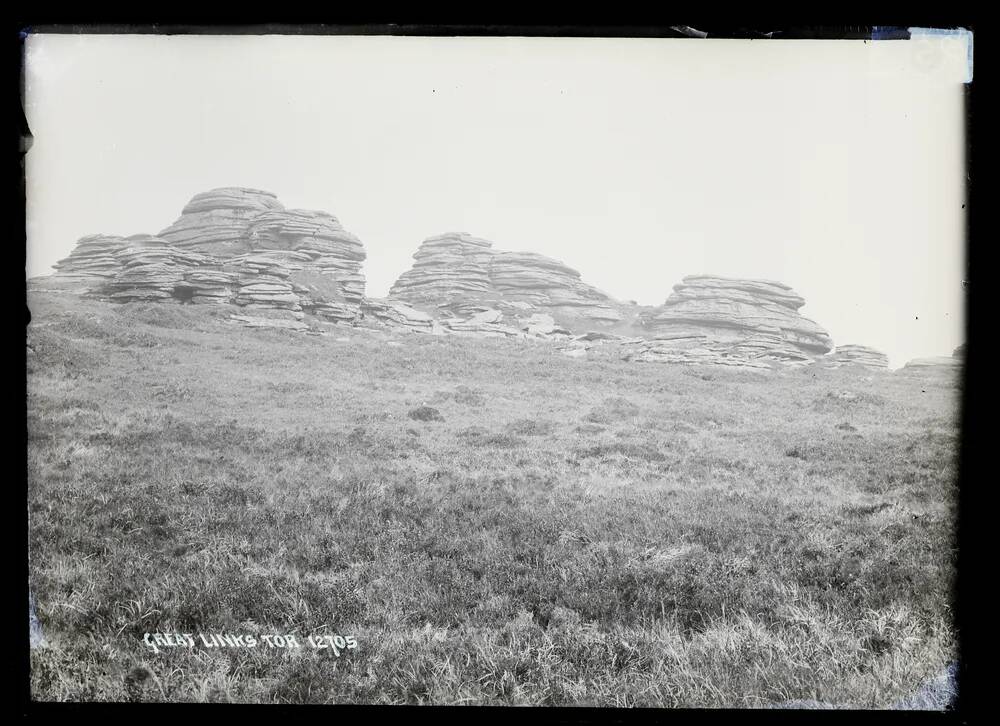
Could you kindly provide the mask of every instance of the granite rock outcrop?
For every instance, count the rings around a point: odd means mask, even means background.
[[[806,301],[785,284],[771,281],[698,275],[683,278],[663,305],[645,312],[640,318],[644,341],[623,347],[622,355],[624,359],[651,362],[691,362],[759,368],[781,365],[808,365],[833,348],[832,339],[821,326],[798,313]]]
[[[125,238],[98,234],[82,238],[69,257],[55,265],[57,278],[80,283],[87,292],[119,302],[156,301],[201,304],[231,304],[252,312],[259,318],[301,318],[306,312],[333,322],[351,322],[360,318],[365,281],[360,268],[366,256],[362,241],[344,229],[334,215],[322,211],[285,209],[273,194],[261,190],[227,187],[198,194],[184,207],[180,218],[156,236],[138,235]]]
[[[537,323],[529,323],[533,316],[544,315],[552,319],[552,325],[611,324],[621,320],[620,304],[605,293],[581,280],[580,273],[557,260],[536,253],[497,251],[490,241],[462,233],[449,233],[426,239],[414,255],[414,266],[397,279],[390,290],[389,297],[426,310],[458,330],[464,327],[456,321],[468,321],[484,313],[500,315],[488,321],[480,319],[481,324],[498,325],[516,332],[526,327],[540,328]]]
[[[491,241],[458,232],[426,238],[415,253],[413,266],[396,280],[385,299],[366,297],[362,265],[367,257],[363,243],[328,212],[286,208],[272,192],[225,186],[195,195],[183,208],[179,218],[156,235],[93,235],[82,238],[69,256],[55,265],[57,282],[117,302],[165,302],[232,306],[232,320],[248,325],[308,330],[313,319],[433,334],[552,341],[556,351],[575,358],[620,358],[631,361],[697,363],[755,368],[823,362],[834,367],[852,364],[885,369],[886,356],[865,346],[842,346],[828,356],[833,344],[825,329],[798,312],[806,301],[786,284],[764,280],[736,279],[704,275],[685,277],[661,306],[650,307],[621,302],[582,280],[579,272],[558,260],[536,253],[497,250]]]

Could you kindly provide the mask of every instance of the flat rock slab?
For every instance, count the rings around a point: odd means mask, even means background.
[[[249,316],[231,315],[230,320],[236,321],[249,327],[268,328],[274,328],[296,330],[309,330],[309,325],[301,321],[295,320],[275,319]]]

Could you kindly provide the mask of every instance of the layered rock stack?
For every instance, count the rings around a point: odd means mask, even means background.
[[[647,313],[641,319],[645,341],[624,347],[622,356],[631,361],[698,362],[749,367],[767,367],[773,364],[808,365],[833,348],[830,336],[817,324],[797,313],[806,301],[787,285],[773,281],[737,279],[701,275],[685,277],[662,306]]]
[[[53,266],[57,276],[67,281],[73,281],[89,284],[99,284],[103,281],[113,278],[121,269],[115,254],[129,245],[126,239],[118,236],[98,235],[89,235],[80,239],[70,255]]]
[[[504,335],[507,330],[518,332],[532,315],[544,314],[560,321],[598,325],[613,323],[623,319],[616,301],[606,294],[580,280],[580,274],[559,261],[534,253],[496,251],[489,241],[466,234],[450,233],[426,239],[415,254],[413,267],[402,275],[391,288],[389,298],[422,308],[440,318],[444,324],[458,330],[467,328]],[[482,325],[501,326],[495,330],[486,330]]]
[[[285,209],[273,194],[261,190],[226,187],[198,194],[183,208],[181,217],[157,236],[141,235],[126,238],[98,235],[82,238],[70,256],[55,266],[59,278],[83,283],[93,293],[120,302],[143,301],[231,304],[268,317],[299,318],[307,312],[334,321],[354,321],[360,317],[365,281],[360,269],[366,255],[361,241],[343,228],[335,216],[321,211]]]
[[[883,370],[888,368],[888,358],[886,354],[867,346],[852,344],[837,346],[833,353],[823,357],[821,361],[824,366],[834,368],[852,365],[861,366],[865,368]]]
[[[559,316],[569,316],[599,323],[615,322],[622,319],[622,315],[616,308],[616,302],[605,293],[581,281],[579,272],[554,259],[533,253],[504,252],[496,255],[491,262],[490,277],[494,286],[507,301],[528,303],[534,309],[541,310]]]
[[[176,246],[222,257],[231,257],[249,250],[246,241],[248,227],[254,218],[265,212],[284,208],[274,194],[261,190],[233,187],[215,189],[195,195],[182,210],[181,217],[168,227],[160,232],[158,236]]]
[[[202,255],[175,248],[163,239],[147,235],[137,235],[126,238],[127,245],[115,252],[115,260],[118,266],[118,271],[105,287],[105,291],[114,302],[157,301],[173,299],[178,288],[183,286],[186,275],[194,272],[200,265],[209,263],[210,259]]]
[[[413,267],[399,277],[390,290],[388,297],[416,305],[458,312],[463,304],[469,301],[477,301],[481,304],[497,304],[500,297],[492,287],[488,271],[490,262],[494,254],[491,242],[463,234],[453,233],[427,238],[413,256],[415,261]]]

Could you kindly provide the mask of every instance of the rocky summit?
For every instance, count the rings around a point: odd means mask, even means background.
[[[366,256],[362,243],[340,225],[336,217],[324,211],[286,209],[271,192],[227,186],[198,194],[183,209],[180,218],[156,236],[140,235],[125,238],[98,234],[82,238],[69,257],[55,265],[57,279],[81,284],[87,292],[121,302],[142,301],[229,304],[246,309],[256,320],[301,318],[307,313],[335,322],[348,322],[360,319],[365,281],[360,268]]]
[[[799,313],[806,300],[784,282],[703,275],[683,277],[661,306],[621,302],[582,280],[579,272],[560,261],[537,253],[497,250],[491,241],[463,233],[447,233],[425,239],[413,255],[414,265],[396,280],[385,299],[366,297],[362,266],[366,258],[365,246],[328,211],[286,208],[273,193],[253,188],[221,187],[194,195],[174,222],[155,235],[92,235],[81,238],[69,256],[55,264],[56,275],[31,281],[35,289],[91,295],[116,302],[161,302],[231,306],[231,320],[253,327],[267,326],[317,332],[315,322],[342,323],[435,335],[487,337],[553,342],[554,350],[573,358],[718,365],[751,368],[812,365],[887,370],[888,356],[874,348],[854,343],[833,348],[831,337],[820,325]],[[900,373],[923,376],[960,371],[965,359],[965,343],[949,357],[921,358],[907,362]]]
[[[847,365],[856,365],[872,369],[888,369],[888,358],[886,354],[868,346],[852,344],[837,346],[831,354],[824,356],[821,360],[824,366],[835,368]]]
[[[583,325],[608,325],[622,320],[620,305],[608,295],[580,279],[580,273],[557,260],[536,253],[497,251],[490,241],[462,233],[449,233],[425,239],[414,255],[414,265],[395,282],[389,293],[389,299],[403,302],[429,312],[445,326],[457,332],[483,333],[516,336],[529,330],[551,332],[560,326],[577,328]]]
[[[181,217],[158,235],[176,246],[227,257],[247,250],[246,233],[251,221],[262,213],[274,210],[283,210],[283,206],[272,193],[254,189],[229,187],[215,189],[195,195],[182,210]]]
[[[640,319],[644,341],[624,348],[623,357],[630,360],[673,362],[701,362],[748,367],[768,367],[772,364],[807,365],[832,349],[832,340],[823,327],[797,313],[806,301],[788,286],[779,282],[698,275],[686,277],[678,284],[663,305],[645,312]]]

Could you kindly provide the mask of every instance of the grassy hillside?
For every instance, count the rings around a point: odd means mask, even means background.
[[[956,658],[949,600],[954,572],[958,403],[955,384],[835,370],[746,371],[566,358],[544,343],[433,337],[328,327],[326,335],[246,329],[225,321],[226,310],[174,305],[115,305],[39,291],[28,299],[34,319],[28,331],[29,524],[31,585],[47,646],[30,653],[35,699],[482,704],[559,704],[756,707],[801,698],[881,708],[910,693]],[[156,654],[142,642],[146,632],[356,636],[359,647],[339,653],[309,648],[164,648]],[[440,416],[409,417],[422,405]]]

